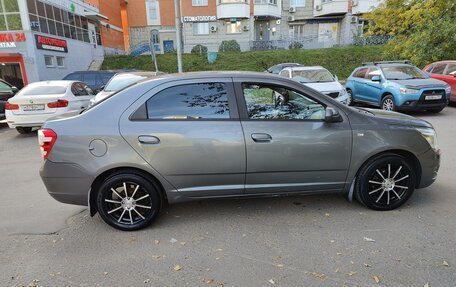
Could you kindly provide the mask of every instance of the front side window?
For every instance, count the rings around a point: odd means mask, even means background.
[[[367,72],[365,76],[365,78],[370,80],[373,76],[379,76],[381,75],[380,70],[379,68],[370,68]]]
[[[444,71],[446,67],[446,64],[444,63],[439,63],[441,64],[436,64],[433,69],[432,72],[434,74],[443,74]]]
[[[388,80],[403,80],[420,79],[424,79],[425,77],[424,73],[420,70],[417,68],[413,66],[407,66],[403,65],[405,66],[386,66],[382,67],[382,69],[383,73]]]
[[[222,83],[199,83],[197,84],[189,84],[176,86],[168,88],[159,92],[147,101],[147,113],[149,119],[166,119],[170,120],[175,119],[229,119],[230,115],[228,101],[228,93],[226,84]]]
[[[289,78],[290,76],[290,74],[288,70],[282,70],[279,74],[279,75]]]
[[[279,86],[264,84],[243,84],[243,92],[245,99],[249,118],[257,120],[323,120],[325,116],[325,107],[309,97],[298,92]]]
[[[228,22],[226,23],[227,31],[228,34],[237,33],[241,33],[241,25],[242,25],[241,21],[238,21],[234,22]]]
[[[196,35],[205,35],[209,34],[209,23],[207,22],[203,22],[199,23],[193,23],[193,34]]]

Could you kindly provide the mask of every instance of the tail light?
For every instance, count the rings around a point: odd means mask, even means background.
[[[48,108],[63,108],[68,106],[68,101],[66,100],[62,100],[60,99],[54,102],[51,102],[47,104]]]
[[[44,128],[45,129],[39,129],[38,132],[38,141],[43,158],[45,160],[47,159],[53,147],[53,146],[57,139],[57,135],[56,134],[53,130]]]
[[[5,110],[19,110],[19,105],[15,104],[12,104],[7,101],[5,104]]]

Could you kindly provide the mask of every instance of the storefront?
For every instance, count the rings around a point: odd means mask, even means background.
[[[0,78],[17,87],[20,89],[21,88],[28,83],[26,75],[27,75],[23,59],[22,54],[18,53],[4,53],[4,50],[17,49],[21,46],[23,46],[26,40],[25,33],[15,32],[17,33],[0,33]]]

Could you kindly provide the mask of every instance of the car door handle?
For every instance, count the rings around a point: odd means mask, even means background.
[[[147,135],[140,135],[142,136],[138,136],[138,141],[143,144],[158,144],[160,143],[160,139],[158,137]]]
[[[256,142],[270,142],[272,139],[271,135],[264,133],[252,133],[251,136],[252,140]]]

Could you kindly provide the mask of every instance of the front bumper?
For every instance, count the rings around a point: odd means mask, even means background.
[[[448,100],[445,100],[437,102],[425,102],[420,100],[416,101],[417,100],[413,101],[409,101],[403,102],[405,103],[398,107],[399,110],[404,111],[408,111],[429,110],[434,110],[441,109],[445,108],[448,104]]]
[[[40,175],[44,184],[49,194],[56,200],[64,203],[87,206],[88,204],[88,194],[94,179],[82,169],[79,165],[70,163],[55,163],[49,160],[46,160],[40,170]]]
[[[421,178],[417,188],[424,188],[429,186],[436,180],[437,176],[440,166],[440,152],[437,152],[430,148],[428,151],[418,156],[420,162],[421,168]]]

